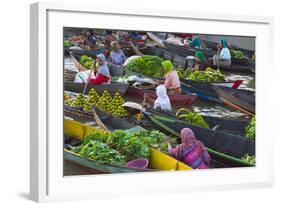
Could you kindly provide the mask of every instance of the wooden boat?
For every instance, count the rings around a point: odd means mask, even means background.
[[[225,103],[223,101],[218,94],[214,87],[215,86],[229,93],[234,93],[239,96],[245,96],[249,96],[244,98],[246,99],[244,100],[251,101],[255,98],[254,93],[253,91],[232,88],[230,87],[222,86],[222,84],[218,82],[216,83],[208,83],[204,82],[181,79],[182,84],[181,85],[182,89],[187,91],[194,92],[198,95],[200,99],[221,103]]]
[[[150,171],[173,170],[191,170],[192,168],[181,162],[153,148],[150,148],[149,168],[147,169],[139,169],[124,167],[105,164],[102,164],[90,159],[84,158],[77,154],[66,149],[64,149],[64,159],[88,168],[91,173],[122,173],[139,172]],[[64,133],[66,136],[70,136],[78,139],[83,140],[85,135],[97,130],[97,128],[91,127],[72,120],[68,120],[64,119]],[[138,127],[128,130],[128,132],[135,132],[144,129],[140,127]]]
[[[89,89],[93,88],[100,94],[102,94],[104,90],[106,90],[110,93],[114,93],[118,92],[121,94],[119,95],[124,95],[128,88],[128,84],[126,83],[113,82],[110,84],[106,84],[94,85],[88,84],[86,88],[86,90],[85,87],[86,85],[85,83],[81,83],[69,82],[65,81],[64,84],[64,90],[72,92],[81,93],[83,93],[84,89],[85,89],[85,94],[86,94],[91,90]]]
[[[71,48],[64,48],[64,54],[67,55],[71,55],[71,53],[74,54],[81,55],[96,56],[96,55],[104,53],[104,49],[102,48],[100,48],[96,50],[93,50],[89,51],[91,50],[79,49],[74,49],[70,47]]]
[[[193,104],[197,98],[198,97],[197,94],[184,91],[183,90],[182,94],[174,94],[168,95],[170,100],[172,104],[181,105],[185,105],[189,106]],[[156,100],[157,97],[156,92],[154,88],[150,89],[143,89],[140,87],[135,87],[129,86],[127,92],[128,95],[137,97],[142,98],[143,98],[145,94],[149,98]]]
[[[228,90],[224,88],[216,86],[214,86],[215,91],[216,89],[217,94],[224,103],[225,104],[229,106],[239,110],[251,116],[254,116],[255,114],[255,93],[251,91],[238,92],[234,90]]]
[[[255,141],[246,139],[245,137],[237,135],[219,131],[204,128],[188,124],[186,122],[169,117],[166,115],[157,114],[149,112],[144,112],[146,118],[152,122],[157,127],[162,131],[168,134],[172,134],[176,136],[180,137],[180,131],[184,128],[188,128],[192,129],[197,139],[201,141],[207,148],[210,155],[212,159],[221,163],[227,165],[227,167],[236,167],[255,166],[252,164],[241,160],[244,154],[255,155]]]
[[[168,60],[172,60],[171,61],[176,67],[180,67],[185,68],[187,67],[186,57],[188,57],[184,55],[180,55],[177,53],[173,52],[173,51],[158,47],[147,46],[143,47],[138,46],[137,49],[138,47],[139,52],[140,52],[147,55],[156,55]],[[221,67],[218,69],[226,71],[237,72],[252,73],[255,71],[255,67],[253,64],[249,63],[249,65],[244,65],[241,63],[239,64],[234,61],[229,68],[223,68]],[[217,69],[217,66],[211,64],[211,66],[213,69]],[[190,56],[194,56],[194,53],[191,53]]]

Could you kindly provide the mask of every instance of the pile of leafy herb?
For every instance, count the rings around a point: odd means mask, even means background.
[[[256,118],[254,117],[252,118],[251,119],[245,130],[246,132],[246,138],[254,140],[255,138],[255,132]]]
[[[238,59],[242,59],[246,58],[246,57],[243,52],[238,50],[230,49],[230,54],[232,58]]]
[[[65,48],[69,48],[69,47],[73,46],[73,43],[68,40],[64,40],[64,46]]]
[[[87,56],[88,55],[82,55],[80,59],[80,64],[82,64],[85,68],[90,69],[94,68],[93,67],[93,59],[92,58]]]
[[[90,142],[98,142],[106,144],[110,148],[115,150],[123,156],[125,157],[125,161],[130,161],[134,159],[141,158],[150,158],[150,146],[151,146],[163,152],[167,152],[167,142],[166,144],[167,136],[159,131],[152,130],[154,131],[142,131],[133,133],[129,133],[121,130],[117,130],[112,133],[106,133],[96,132],[91,134],[86,137],[85,142],[87,144]],[[173,145],[177,144],[175,140],[171,142]],[[74,147],[73,151],[76,152]]]
[[[183,119],[185,121],[189,124],[199,126],[205,128],[209,128],[209,126],[208,124],[200,114],[195,112],[191,112],[191,111],[185,108],[180,108],[176,113],[176,117],[179,119]]]
[[[213,68],[208,68],[204,71],[201,71],[197,69],[193,70],[189,69],[186,69],[185,71],[182,69],[178,70],[178,74],[180,78],[184,78],[188,80],[192,80],[208,82],[213,82],[226,79],[225,78],[225,74],[224,76],[219,70],[211,69]]]
[[[103,140],[98,141],[98,140],[86,139],[81,145],[72,148],[72,151],[86,158],[92,159],[102,164],[108,164],[122,166],[126,165],[125,156],[121,154],[116,150],[111,148],[106,144],[101,141]],[[99,138],[104,137],[102,133],[98,132],[94,133],[98,139]]]
[[[252,156],[248,156],[250,155],[246,154],[240,159],[242,160],[249,163],[254,164],[255,164],[256,160],[255,156],[254,155]]]
[[[161,63],[163,62],[163,59],[157,56],[145,55],[131,60],[125,67],[125,69],[131,71],[145,75],[153,77],[163,77],[164,73],[164,71]]]

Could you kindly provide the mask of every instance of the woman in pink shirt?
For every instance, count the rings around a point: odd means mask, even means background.
[[[174,70],[174,67],[171,61],[167,60],[165,61],[163,61],[162,64],[164,70],[166,74],[165,77],[165,81],[164,85],[166,88],[168,92],[166,93],[171,94],[179,94],[181,93],[180,82],[179,77],[176,70]]]

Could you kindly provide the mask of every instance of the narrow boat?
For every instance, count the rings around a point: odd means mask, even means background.
[[[92,88],[93,88],[100,94],[102,94],[104,90],[106,90],[110,93],[114,93],[118,92],[121,94],[119,95],[124,95],[128,88],[128,84],[126,83],[113,82],[109,84],[105,84],[95,85],[87,84],[87,87],[85,83],[78,83],[65,81],[64,84],[64,90],[72,92],[81,93],[83,93],[84,89],[85,89],[85,93],[83,94],[87,94],[90,90]],[[85,88],[86,87],[86,90]]]
[[[67,55],[71,55],[71,53],[74,54],[81,55],[96,56],[96,55],[104,53],[104,49],[102,48],[100,48],[96,50],[92,50],[78,49],[73,48],[69,47],[71,48],[64,48],[64,54]]]
[[[242,81],[237,81],[231,85],[233,87],[221,86],[224,85],[224,82],[220,83],[218,82],[214,83],[210,83],[204,82],[181,79],[182,84],[181,85],[182,89],[187,91],[194,92],[198,94],[199,98],[204,100],[221,103],[225,103],[223,101],[218,94],[214,87],[215,86],[222,89],[223,90],[230,93],[234,93],[237,95],[242,96],[248,96],[245,100],[251,101],[255,98],[254,93],[255,92],[247,90],[239,89],[234,89],[239,85],[240,85]]]
[[[179,105],[185,105],[189,106],[193,104],[197,98],[198,97],[197,94],[189,92],[183,91],[182,94],[172,94],[170,95],[168,94],[170,100],[172,104]],[[141,87],[137,87],[129,86],[127,92],[128,95],[137,97],[142,98],[143,98],[145,94],[148,97],[154,100],[156,100],[157,96],[156,93],[155,88],[149,89],[142,89]]]
[[[220,87],[216,86],[213,86],[213,87],[217,93],[217,94],[224,103],[225,104],[229,106],[239,110],[251,116],[255,116],[255,93],[251,91],[238,92],[235,90],[228,90],[225,88]]]
[[[220,162],[228,167],[236,167],[255,166],[252,164],[241,160],[244,154],[255,155],[255,141],[247,139],[245,137],[237,135],[219,131],[204,128],[188,124],[186,122],[169,117],[166,115],[157,114],[150,112],[144,112],[146,118],[152,122],[157,127],[162,131],[168,134],[172,134],[176,136],[180,137],[180,131],[184,128],[188,128],[192,129],[197,139],[201,141],[207,148],[209,153],[214,160]]]
[[[92,173],[101,173],[105,174],[110,173],[130,173],[150,171],[179,170],[191,170],[192,168],[181,162],[165,154],[154,148],[150,148],[150,152],[149,165],[148,169],[141,169],[124,167],[104,164],[99,163],[91,159],[84,158],[77,154],[67,149],[64,149],[64,159],[72,162],[87,168]],[[73,120],[69,120],[65,119],[64,122],[64,135],[76,138],[82,141],[86,135],[92,132],[97,131],[97,128],[91,127]],[[126,131],[129,132],[136,132],[144,129],[140,127],[136,127]],[[103,132],[102,130],[99,131]]]

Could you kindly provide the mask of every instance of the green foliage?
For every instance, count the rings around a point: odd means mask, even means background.
[[[251,119],[248,125],[245,130],[246,132],[246,138],[250,139],[255,140],[255,132],[256,118],[255,117],[251,118]]]
[[[248,156],[250,155],[246,154],[240,159],[242,160],[249,163],[254,164],[255,164],[256,160],[255,156],[254,155],[252,156]]]
[[[96,132],[91,134],[86,137],[81,147],[88,144],[93,141],[107,144],[109,148],[116,150],[123,156],[124,156],[126,161],[128,161],[139,158],[150,158],[150,151],[149,147],[151,146],[157,149],[162,151],[167,152],[167,136],[160,132],[155,130],[151,131],[142,131],[134,133],[129,133],[121,130],[117,130],[112,133],[106,133]],[[74,148],[73,150],[78,153],[81,149],[79,147],[78,151]],[[176,143],[174,139],[174,144]]]
[[[232,58],[238,59],[242,59],[246,58],[246,57],[243,52],[238,50],[230,49],[230,54]]]
[[[209,128],[209,126],[207,122],[206,123],[204,119],[199,113],[193,112],[185,108],[181,108],[177,111],[176,115],[178,119],[182,119],[188,123],[189,124],[199,126],[205,128]]]
[[[201,71],[197,69],[193,70],[193,71],[190,69],[186,69],[185,71],[181,70],[178,70],[179,77],[184,78],[188,80],[192,80],[208,82],[213,82],[217,81],[222,80],[225,78],[225,74],[224,76],[219,70],[215,70],[210,68],[208,68],[204,71]]]
[[[157,56],[156,56],[145,55],[138,58],[132,60],[126,65],[125,69],[145,75],[153,77],[163,77],[164,73],[162,66],[163,59]]]
[[[72,150],[83,157],[97,161],[98,163],[105,164],[116,165],[123,166],[126,164],[125,157],[122,155],[117,151],[111,148],[106,144],[100,141],[97,141],[89,139],[86,142],[77,147],[74,147]]]

